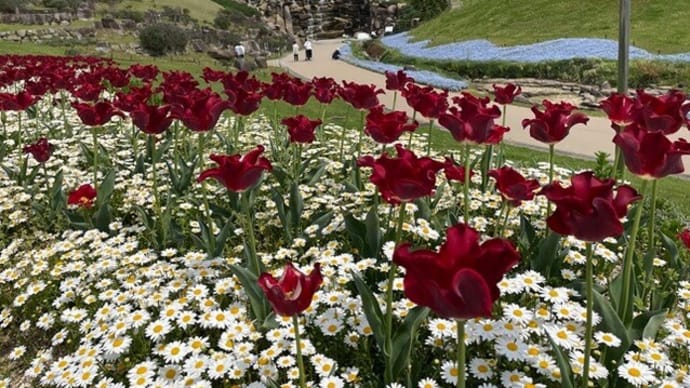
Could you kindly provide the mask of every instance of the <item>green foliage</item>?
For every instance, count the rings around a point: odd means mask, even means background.
[[[61,11],[73,11],[77,9],[80,4],[84,2],[83,0],[43,0],[42,4],[44,7],[54,9]]]
[[[259,16],[260,12],[256,9],[248,5],[231,0],[212,0],[213,2],[218,4],[222,6],[225,10],[236,14],[238,13],[243,15],[246,17],[252,17]]]
[[[0,12],[14,12],[17,10],[21,10],[24,8],[25,2],[22,0],[0,0]]]
[[[439,15],[444,11],[448,9],[450,4],[448,0],[412,0],[407,2],[407,5],[402,9],[401,14],[398,20],[398,28],[401,30],[408,30],[413,27],[414,27],[416,22],[422,22],[430,20]]]
[[[122,10],[117,10],[111,13],[116,19],[129,19],[139,23],[144,21],[144,12],[130,9],[120,9]]]
[[[159,23],[144,28],[140,33],[139,37],[141,46],[153,56],[161,56],[170,53],[178,53],[184,51],[187,44],[188,38],[184,30],[174,25],[163,23]]]

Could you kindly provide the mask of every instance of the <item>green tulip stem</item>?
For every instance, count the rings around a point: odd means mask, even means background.
[[[346,134],[346,128],[343,126],[341,129],[340,140],[339,160],[342,164],[343,161],[344,155],[344,145]]]
[[[298,315],[293,315],[292,320],[295,334],[296,352],[297,361],[299,372],[299,388],[306,388],[304,364],[302,354],[301,345],[301,341],[299,329],[299,320]]]
[[[385,370],[385,382],[390,384],[393,380],[393,373],[392,369],[394,360],[392,339],[393,325],[393,313],[392,309],[393,305],[393,288],[395,276],[397,269],[397,265],[391,261],[390,266],[388,280],[386,291],[386,322],[385,326],[386,334],[384,345],[384,353],[387,358]],[[399,206],[399,215],[395,231],[394,242],[397,244],[401,237],[405,216],[405,208],[404,203]]]
[[[618,315],[626,326],[632,321],[632,315],[627,312],[632,310],[632,303],[631,286],[633,270],[633,258],[635,250],[637,235],[640,228],[640,223],[642,211],[642,203],[638,203],[633,216],[633,225],[625,253],[622,271],[623,271],[623,282],[622,286],[621,299],[618,305]],[[643,196],[645,195],[648,181],[644,179],[642,185],[640,192]]]
[[[296,146],[294,165],[293,164],[294,182],[297,184],[299,184],[301,161],[302,163],[302,152],[303,146],[301,143],[297,143]]]
[[[456,388],[465,388],[466,384],[465,383],[465,362],[466,355],[465,336],[465,320],[461,319],[456,320],[457,330],[457,373],[458,375]]]
[[[17,115],[18,119],[17,123],[18,123],[17,141],[18,149],[21,155],[22,151],[22,111],[17,111]]]
[[[410,132],[409,135],[407,148],[411,150],[414,133],[414,132]],[[412,116],[411,121],[414,122],[416,118],[417,111],[415,110],[414,109]]]
[[[554,178],[554,165],[555,149],[555,145],[553,144],[549,144],[549,166],[548,179],[549,177],[548,183],[550,184],[553,182]],[[546,212],[547,218],[551,213],[552,204],[549,200],[547,203],[547,214]]]
[[[470,176],[470,145],[467,141],[464,145],[463,151],[465,174],[465,178],[463,184],[463,206],[463,215],[464,222],[466,225],[469,221],[470,204],[469,187],[471,179]]]
[[[396,89],[396,91],[394,91],[393,98],[392,106],[391,110],[393,110],[394,111],[396,107],[397,97],[398,94]]]
[[[507,229],[508,219],[510,214],[511,208],[511,206],[506,199],[503,199],[502,211],[503,213],[503,218],[499,232],[498,237],[503,237],[505,233],[506,227]]]
[[[496,162],[496,168],[500,168],[504,162],[504,142],[502,141],[498,143],[497,155],[495,160]],[[505,127],[506,125],[507,112],[508,104],[507,104],[503,106],[502,122],[502,126]]]
[[[358,160],[361,155],[361,148],[363,137],[364,130],[365,126],[365,110],[360,110],[360,125],[357,146],[357,158]]]
[[[320,104],[322,105],[321,118],[321,124],[316,136],[318,141],[322,141],[323,140],[325,135],[324,130],[325,132],[326,116],[327,112],[328,104]]]
[[[587,388],[589,379],[589,370],[592,342],[592,329],[593,301],[593,272],[592,265],[593,247],[591,242],[586,242],[586,258],[585,279],[586,283],[585,287],[586,297],[586,314],[585,337],[584,335],[585,344],[583,370],[583,387]]]
[[[657,186],[658,180],[654,179],[652,182],[652,190],[650,208],[650,220],[648,226],[648,249],[653,251],[655,246],[655,223],[657,192],[658,184]]]
[[[427,146],[426,155],[429,156],[430,154],[432,139],[432,134],[434,121],[432,118],[429,122],[428,131]]]
[[[92,140],[93,144],[93,187],[97,190],[98,181],[97,179],[98,175],[99,161],[99,148],[97,136],[97,127],[91,127]]]
[[[256,241],[254,233],[253,221],[251,212],[250,199],[249,201],[250,191],[241,192],[241,204],[243,215],[246,219],[245,228],[245,232],[247,233],[248,259],[248,266],[251,273],[258,277],[263,270],[262,266],[258,259],[256,251]]]
[[[157,161],[156,152],[156,140],[155,135],[150,135],[151,147],[151,153],[152,183],[153,187],[154,201],[154,207],[156,218],[155,224],[162,223],[161,216],[161,209],[160,198],[158,188],[158,177],[156,165]]]
[[[66,111],[66,96],[63,90],[62,92],[61,90],[60,95],[61,107],[63,123],[63,126],[66,131],[67,136],[70,137],[72,136],[72,132],[71,127],[69,123]]]

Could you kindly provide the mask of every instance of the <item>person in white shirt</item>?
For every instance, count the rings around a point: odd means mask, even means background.
[[[307,39],[304,43],[304,47],[307,61],[311,61],[312,57],[312,45],[311,41]]]
[[[236,56],[239,58],[244,58],[245,54],[245,49],[242,43],[237,43],[234,48]]]
[[[299,45],[296,40],[295,42],[294,40],[292,47],[293,58],[295,62],[299,61]]]

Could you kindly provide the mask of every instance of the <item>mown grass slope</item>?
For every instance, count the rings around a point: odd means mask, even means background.
[[[527,44],[551,39],[581,37],[618,39],[618,22],[619,2],[615,0],[500,0],[465,0],[461,7],[445,12],[440,16],[421,25],[411,32],[416,39],[431,39],[433,44],[438,44],[475,39],[487,39],[499,45]],[[673,53],[690,52],[690,30],[687,25],[690,15],[690,8],[687,0],[632,0],[631,39],[634,45],[655,53]]]

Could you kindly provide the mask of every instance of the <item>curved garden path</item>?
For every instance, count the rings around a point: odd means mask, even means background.
[[[341,61],[331,59],[332,52],[343,44],[341,39],[336,40],[324,40],[314,42],[314,59],[309,62],[303,61],[304,53],[300,52],[300,61],[294,63],[291,52],[283,58],[272,61],[271,65],[280,67],[296,76],[308,79],[327,76],[334,78],[339,84],[344,80],[376,85],[385,90],[385,76]],[[602,151],[614,155],[614,145],[612,141],[614,133],[610,126],[610,121],[604,117],[591,117],[588,125],[577,125],[571,129],[570,135],[556,146],[557,152],[589,159],[593,159],[596,152]],[[548,149],[546,145],[531,138],[528,130],[522,130],[521,119],[535,117],[528,107],[508,106],[506,125],[512,129],[506,133],[506,141],[510,143],[540,149]],[[380,101],[390,108],[393,102],[393,93],[388,92],[384,95],[379,95]],[[398,98],[396,109],[405,110],[411,115],[412,109],[406,104],[404,99]],[[459,95],[459,92],[450,92],[450,96]],[[417,117],[420,123],[426,120],[422,117]]]

